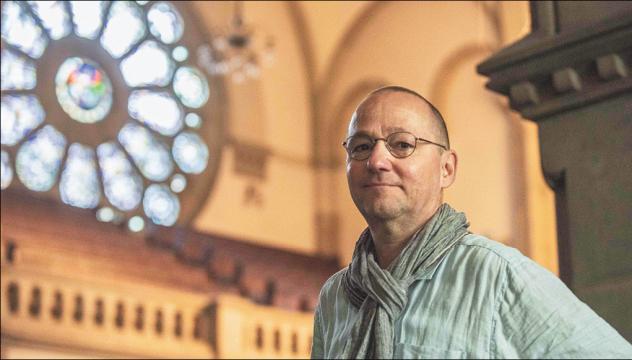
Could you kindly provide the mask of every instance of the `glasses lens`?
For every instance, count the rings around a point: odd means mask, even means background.
[[[361,160],[368,158],[371,152],[372,146],[372,140],[368,136],[360,135],[355,135],[348,138],[346,147],[349,155],[352,159]]]
[[[387,139],[387,143],[390,151],[396,157],[406,157],[410,155],[415,149],[416,144],[416,140],[415,136],[406,132],[392,133]]]

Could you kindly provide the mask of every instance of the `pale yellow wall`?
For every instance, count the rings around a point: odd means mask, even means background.
[[[444,200],[456,208],[465,212],[471,224],[470,229],[474,232],[482,234],[492,239],[509,244],[515,244],[524,239],[521,229],[516,226],[518,204],[511,203],[516,184],[512,182],[511,173],[519,170],[520,163],[515,163],[511,153],[516,151],[510,137],[511,126],[502,109],[495,103],[495,99],[484,88],[484,79],[472,71],[476,64],[483,60],[485,55],[479,53],[467,59],[456,68],[449,84],[449,93],[442,104],[444,116],[447,120],[451,141],[451,145],[458,155],[457,177],[455,183],[446,191]]]
[[[229,236],[266,245],[307,253],[314,253],[316,248],[314,233],[314,170],[311,164],[311,107],[306,67],[299,40],[287,4],[280,2],[246,2],[244,8],[246,23],[254,25],[257,31],[274,36],[276,45],[276,60],[273,66],[264,69],[260,79],[238,84],[227,81],[228,112],[229,116],[227,137],[229,141],[223,153],[218,177],[214,188],[194,223],[196,230]],[[242,175],[235,173],[233,142],[244,142],[259,146],[270,154],[267,161],[266,176],[262,179]],[[195,3],[200,12],[206,15],[208,21],[216,21],[211,13],[221,11],[222,3]],[[260,204],[246,203],[245,198],[248,187],[254,188],[261,200]]]
[[[301,7],[301,12],[304,17],[309,37],[312,43],[315,83],[317,87],[321,84],[326,71],[329,67],[331,61],[342,41],[344,36],[367,8],[371,5],[372,1],[299,1]]]

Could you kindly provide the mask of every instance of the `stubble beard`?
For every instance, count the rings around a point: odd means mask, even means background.
[[[354,200],[356,206],[367,222],[383,222],[392,220],[398,218],[406,212],[406,207],[400,199],[386,198],[365,198],[363,199]]]

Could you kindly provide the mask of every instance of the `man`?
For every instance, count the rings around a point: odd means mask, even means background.
[[[469,232],[465,215],[442,203],[442,191],[454,182],[457,168],[457,154],[451,149],[445,124],[439,112],[420,95],[408,89],[393,86],[375,90],[360,104],[352,117],[344,146],[347,152],[347,179],[352,198],[368,225],[356,244],[351,264],[331,277],[323,286],[315,315],[312,358],[520,358],[615,357],[632,358],[632,346],[588,307],[576,298],[559,279],[515,250]]]

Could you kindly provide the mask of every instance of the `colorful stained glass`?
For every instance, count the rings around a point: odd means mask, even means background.
[[[13,177],[13,171],[11,166],[10,157],[6,151],[2,150],[0,157],[0,189],[4,190],[9,186],[12,181]]]
[[[2,4],[2,23],[1,28],[2,38],[8,43],[14,46],[27,54],[33,58],[39,58],[43,53],[47,45],[48,41],[44,34],[42,29],[38,26],[33,18],[15,1],[4,1]]]
[[[136,4],[126,1],[119,1],[113,3],[110,10],[103,34],[100,41],[104,49],[110,53],[114,58],[118,58],[122,56],[145,35],[145,28],[142,11]]]
[[[102,26],[102,20],[106,5],[106,1],[70,1],[70,5],[73,18],[75,33],[79,36],[90,39],[96,38]]]
[[[20,141],[29,133],[44,121],[45,114],[43,109],[37,98],[33,95],[7,95],[2,97],[1,104],[1,120],[0,141],[3,145],[12,146],[16,144]]]
[[[18,177],[27,188],[34,191],[47,191],[51,189],[55,182],[60,166],[66,143],[66,138],[51,125],[46,125],[29,138],[18,150],[16,158],[16,170]]]
[[[99,204],[100,196],[100,191],[94,151],[92,148],[74,142],[69,148],[66,162],[61,177],[59,187],[62,201],[69,205],[81,208],[94,208]]]
[[[127,85],[135,87],[151,85],[164,86],[168,85],[171,79],[174,69],[174,63],[160,45],[154,41],[149,40],[140,45],[137,50],[121,61],[120,68]]]
[[[151,6],[151,8],[147,14],[149,29],[152,35],[161,41],[166,44],[172,44],[180,39],[184,30],[184,23],[178,11],[170,4],[166,2],[157,2]]]
[[[150,131],[143,127],[133,123],[128,123],[119,132],[118,139],[143,175],[147,178],[154,181],[164,181],[172,172],[173,168],[173,164],[166,146],[156,139]]]
[[[182,171],[186,173],[198,174],[204,171],[208,162],[209,153],[208,148],[202,139],[197,134],[190,132],[184,132],[176,136],[173,143],[172,150],[173,158]]]
[[[128,110],[131,117],[145,124],[153,130],[163,135],[172,136],[176,134],[183,126],[183,113],[178,103],[169,92],[153,92],[145,90],[138,90],[132,92],[129,98],[128,106]]]
[[[146,189],[143,201],[143,206],[145,214],[157,225],[168,226],[174,225],[178,217],[180,209],[179,201],[176,195],[171,192],[166,185],[152,184]]]
[[[62,38],[69,34],[71,29],[69,18],[64,5],[61,1],[28,1],[33,11],[41,21],[42,24],[52,39],[57,40]]]
[[[102,174],[104,191],[106,197],[111,204],[122,211],[129,211],[135,209],[140,203],[143,189],[142,180],[127,158],[123,151],[113,142],[100,144],[97,148],[97,152],[98,160]]]
[[[175,93],[184,105],[191,108],[198,108],[204,105],[207,101],[209,97],[209,93],[208,82],[202,73],[197,69],[190,67],[181,67],[176,71],[173,82],[173,88]]]
[[[34,62],[20,55],[13,51],[6,49],[1,49],[1,90],[30,90],[36,87],[36,72]]]
[[[29,1],[1,1],[2,25],[1,106],[1,189],[8,188],[15,174],[28,189],[35,191],[49,191],[58,180],[61,201],[75,207],[91,209],[100,207],[102,193],[109,203],[97,212],[98,219],[122,224],[127,216],[142,203],[146,217],[158,225],[171,226],[178,220],[180,205],[177,195],[187,188],[187,178],[183,173],[196,174],[203,172],[208,165],[209,153],[207,145],[193,130],[201,127],[202,118],[192,110],[204,106],[210,97],[207,78],[195,67],[188,66],[176,67],[191,59],[188,48],[179,42],[183,36],[185,24],[176,6],[166,1]],[[129,116],[139,122],[129,122],[120,129],[116,140],[100,144],[96,149],[76,143],[69,145],[64,165],[67,139],[51,125],[44,124],[46,115],[37,97],[26,92],[36,89],[39,94],[37,70],[38,62],[50,42],[67,37],[74,31],[75,36],[93,40],[117,61],[124,81],[133,90],[127,99]],[[71,118],[86,125],[106,119],[113,104],[113,86],[104,68],[90,58],[68,57],[55,74],[55,92],[60,106]],[[146,220],[136,214],[126,222],[131,231],[142,231]],[[159,135],[174,137],[169,148]],[[150,181],[161,182],[144,189],[144,178]],[[4,147],[16,147],[15,159]],[[16,94],[4,94],[4,91],[20,91]]]
[[[66,60],[60,67],[55,78],[57,98],[62,108],[73,119],[83,123],[94,123],[103,119],[108,113],[112,104],[112,86],[107,75],[101,67],[95,63],[89,60],[77,57],[73,57]]]

